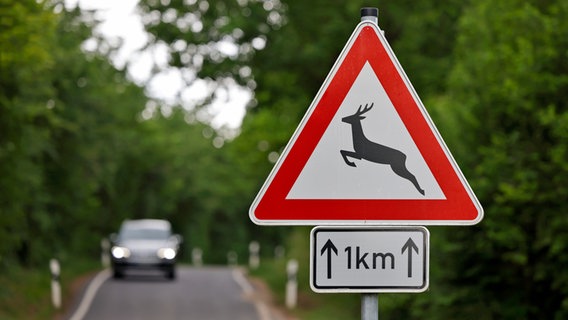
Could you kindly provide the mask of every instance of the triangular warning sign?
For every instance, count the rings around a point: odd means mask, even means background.
[[[341,224],[434,224],[443,225],[474,224],[482,220],[483,210],[442,139],[376,23],[366,21],[359,24],[353,33],[297,129],[250,208],[250,217],[255,223],[277,225],[301,224],[306,225]]]

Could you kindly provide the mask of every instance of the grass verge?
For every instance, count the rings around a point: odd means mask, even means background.
[[[94,271],[100,269],[100,265],[96,261],[84,260],[76,260],[66,263],[62,263],[61,270],[60,282],[62,290],[62,307],[59,311],[52,306],[51,297],[51,276],[49,268],[49,263],[47,261],[45,268],[29,268],[19,267],[6,268],[0,275],[0,319],[11,320],[27,319],[32,320],[40,320],[61,318],[64,312],[71,302],[72,288],[72,283],[81,276]]]

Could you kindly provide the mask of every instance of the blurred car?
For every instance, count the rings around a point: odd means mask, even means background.
[[[111,235],[111,264],[114,278],[123,278],[126,269],[155,269],[164,271],[166,276],[170,279],[174,279],[176,275],[175,269],[176,259],[181,242],[181,238],[178,234],[173,234],[170,222],[165,220],[151,219],[143,219],[139,220],[127,220],[123,222],[118,233]]]

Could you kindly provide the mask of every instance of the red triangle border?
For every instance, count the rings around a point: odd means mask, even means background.
[[[357,27],[325,82],[293,138],[250,209],[251,220],[259,224],[302,224],[306,225],[351,223],[356,224],[474,224],[482,220],[483,210],[460,171],[401,68],[377,26],[369,22],[363,22]],[[446,197],[446,200],[415,200],[399,199],[387,200],[365,199],[361,200],[345,199],[286,199],[287,195],[349,91],[356,78],[367,61],[370,65],[387,93],[400,117]]]

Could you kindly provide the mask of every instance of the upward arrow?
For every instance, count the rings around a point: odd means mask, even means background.
[[[411,238],[409,238],[402,248],[401,252],[403,255],[405,251],[408,251],[408,278],[412,277],[412,250],[416,251],[417,255],[419,253],[418,248]]]
[[[336,254],[334,255],[338,255],[337,249],[333,243],[329,238],[323,247],[322,246],[321,253],[319,254],[323,255],[327,250],[327,279],[331,279],[331,264],[332,252]]]

